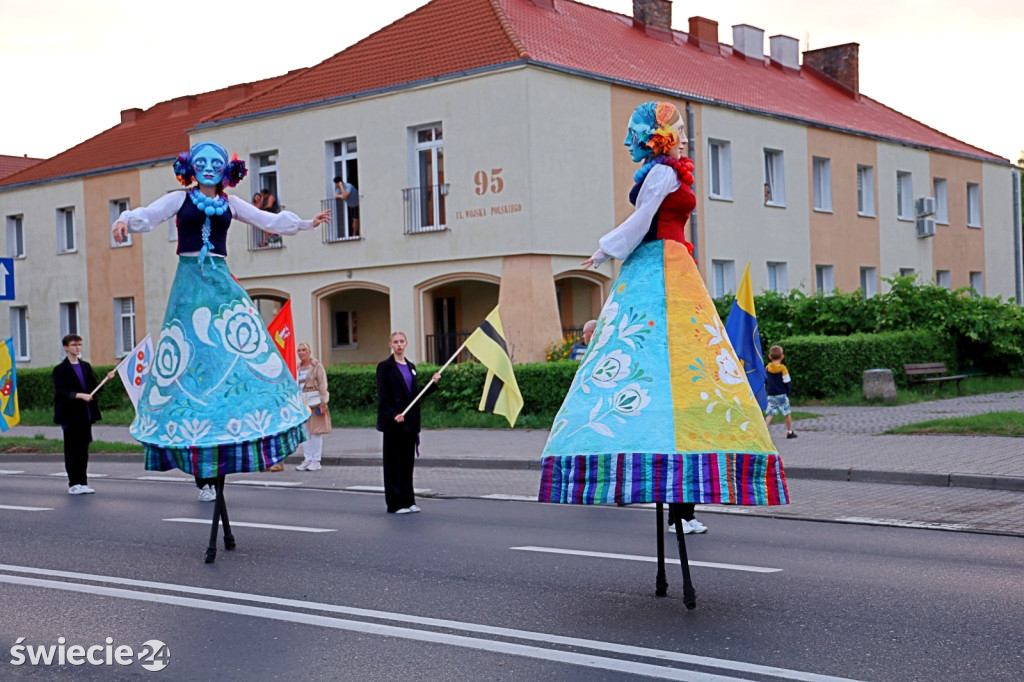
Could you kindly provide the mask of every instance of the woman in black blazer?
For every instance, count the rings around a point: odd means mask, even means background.
[[[419,393],[415,364],[406,360],[404,353],[407,343],[406,334],[397,330],[390,335],[389,343],[393,355],[378,364],[376,372],[378,403],[377,430],[383,432],[383,469],[385,496],[388,513],[402,514],[419,512],[420,508],[415,503],[413,488],[413,471],[420,424],[420,405],[418,401],[403,417],[402,413]],[[441,375],[435,372],[426,394],[431,393],[436,387]]]
[[[91,394],[99,384],[90,364],[79,357],[82,351],[82,337],[70,333],[61,340],[67,357],[53,369],[52,376],[55,397],[54,408],[54,422],[63,426],[65,467],[68,477],[70,494],[86,494],[96,492],[87,484],[88,448],[92,441],[91,424],[101,418],[99,406]],[[81,378],[76,370],[76,365],[81,369]]]

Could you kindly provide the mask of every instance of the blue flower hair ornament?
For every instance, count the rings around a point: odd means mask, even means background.
[[[178,156],[173,166],[174,173],[179,183],[187,187],[191,185],[195,179],[194,173],[191,162],[191,156],[189,152],[181,152]]]
[[[239,159],[235,153],[225,169],[223,182],[225,186],[233,188],[247,175],[247,168],[245,162]]]

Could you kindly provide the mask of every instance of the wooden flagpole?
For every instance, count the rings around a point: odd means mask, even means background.
[[[463,350],[468,342],[468,336],[467,339],[437,372],[439,374],[443,372],[456,358]],[[416,404],[429,388],[431,382],[428,383],[400,415],[404,417],[409,410]]]

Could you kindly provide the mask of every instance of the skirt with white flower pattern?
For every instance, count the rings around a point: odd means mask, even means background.
[[[208,260],[201,269],[196,257],[180,257],[160,335],[156,343],[150,373],[137,405],[137,415],[131,426],[131,435],[144,445],[146,469],[163,471],[176,468],[202,478],[234,473],[264,470],[291,454],[305,438],[302,425],[311,415],[301,398],[301,390],[291,374],[249,295],[232,277],[224,259]]]
[[[625,262],[599,317],[596,331],[555,420],[543,454],[539,501],[583,504],[657,502],[682,502],[756,505],[788,503],[783,467],[740,363],[694,261],[682,243],[666,240],[642,243]]]

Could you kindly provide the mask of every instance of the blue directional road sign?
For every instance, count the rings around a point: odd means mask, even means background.
[[[0,258],[0,300],[13,300],[15,297],[14,274],[14,258]]]

